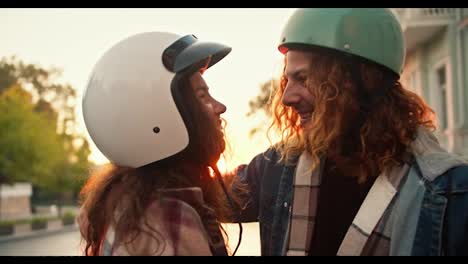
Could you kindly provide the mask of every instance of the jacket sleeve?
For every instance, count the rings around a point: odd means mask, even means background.
[[[444,232],[446,232],[446,237],[444,237],[445,255],[454,256],[460,255],[463,256],[468,256],[468,166],[460,166],[448,171],[448,175],[451,180],[449,180],[449,189],[447,197],[448,199],[448,203],[445,222]]]
[[[244,164],[237,167],[236,172],[236,176],[237,176],[241,186],[240,188],[233,187],[233,192],[237,193],[241,200],[242,203],[241,210],[237,215],[237,221],[242,222],[258,222],[260,196],[262,191],[262,184],[265,168],[271,160],[269,158],[271,155],[271,148],[265,152],[259,154],[253,158],[249,164]]]

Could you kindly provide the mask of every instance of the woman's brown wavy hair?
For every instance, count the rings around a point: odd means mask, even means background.
[[[269,129],[276,129],[280,131],[281,141],[275,146],[281,154],[282,160],[287,162],[298,156],[305,149],[311,154],[314,161],[314,169],[319,165],[322,157],[329,159],[344,173],[356,177],[361,184],[370,177],[376,176],[385,169],[403,163],[403,156],[409,145],[415,138],[419,126],[435,129],[434,112],[419,96],[403,87],[398,76],[386,68],[364,59],[321,48],[311,48],[301,50],[310,52],[310,75],[306,84],[312,95],[314,108],[309,122],[302,129],[298,114],[281,102],[288,81],[284,74],[286,60],[278,91],[272,96],[271,105],[273,116],[273,121]]]
[[[212,167],[215,167],[221,153],[225,147],[225,141],[202,108],[201,104],[195,96],[187,78],[181,88],[183,100],[189,111],[187,111],[188,119],[192,120],[192,129],[189,129],[190,141],[188,147],[181,152],[169,158],[138,168],[131,168],[108,164],[91,175],[81,192],[82,202],[82,208],[87,225],[86,230],[82,230],[82,236],[86,243],[84,254],[89,255],[100,255],[102,248],[103,240],[108,226],[112,225],[119,240],[128,245],[142,232],[148,232],[140,228],[140,223],[144,216],[146,208],[159,196],[159,190],[170,188],[198,187],[202,188],[204,202],[216,212],[219,227],[224,233],[226,242],[227,236],[220,223],[232,221],[232,210],[228,205],[226,197],[217,179],[213,175]],[[159,232],[151,227],[145,220],[146,227],[153,231],[151,235],[161,246],[153,253],[162,252],[165,243]],[[121,214],[116,222],[114,215],[116,209],[122,209],[122,205],[125,210],[119,210]],[[232,176],[226,183],[228,189],[233,183]],[[230,192],[231,197],[236,201],[236,197]]]

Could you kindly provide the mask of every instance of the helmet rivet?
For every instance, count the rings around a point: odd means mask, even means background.
[[[158,127],[154,127],[153,130],[153,132],[157,134],[158,133],[160,132],[160,128]]]
[[[344,47],[344,49],[350,49],[350,44],[345,44]]]

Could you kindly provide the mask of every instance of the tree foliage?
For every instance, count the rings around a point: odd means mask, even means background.
[[[34,106],[30,94],[17,84],[5,90],[0,96],[0,174],[2,182],[23,181],[30,181],[38,185],[41,179],[45,178],[52,173],[53,168],[57,165],[63,154],[61,146],[58,145],[58,136],[55,130],[55,124],[47,118],[45,113],[38,113],[34,111]]]
[[[77,190],[82,185],[90,165],[88,158],[90,151],[89,146],[84,137],[77,132],[75,114],[76,91],[69,85],[55,82],[61,76],[61,71],[56,68],[47,69],[35,64],[27,64],[15,57],[0,59],[0,182],[29,181],[33,183],[35,187],[39,187],[50,192],[58,194]]]
[[[260,85],[260,90],[258,95],[249,101],[249,105],[250,109],[246,116],[249,117],[261,113],[265,114],[267,118],[272,118],[272,113],[270,108],[270,104],[271,96],[276,92],[279,87],[279,81],[276,79],[270,79]],[[266,123],[262,123],[250,130],[250,137],[261,131],[269,124]]]

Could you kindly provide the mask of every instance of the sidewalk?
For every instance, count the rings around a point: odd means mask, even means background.
[[[28,232],[18,234],[14,234],[10,235],[0,236],[0,243],[4,243],[14,241],[25,239],[28,239],[41,236],[51,235],[59,233],[64,232],[78,231],[79,229],[77,224],[72,225],[63,226],[60,228],[48,229],[32,230]]]

